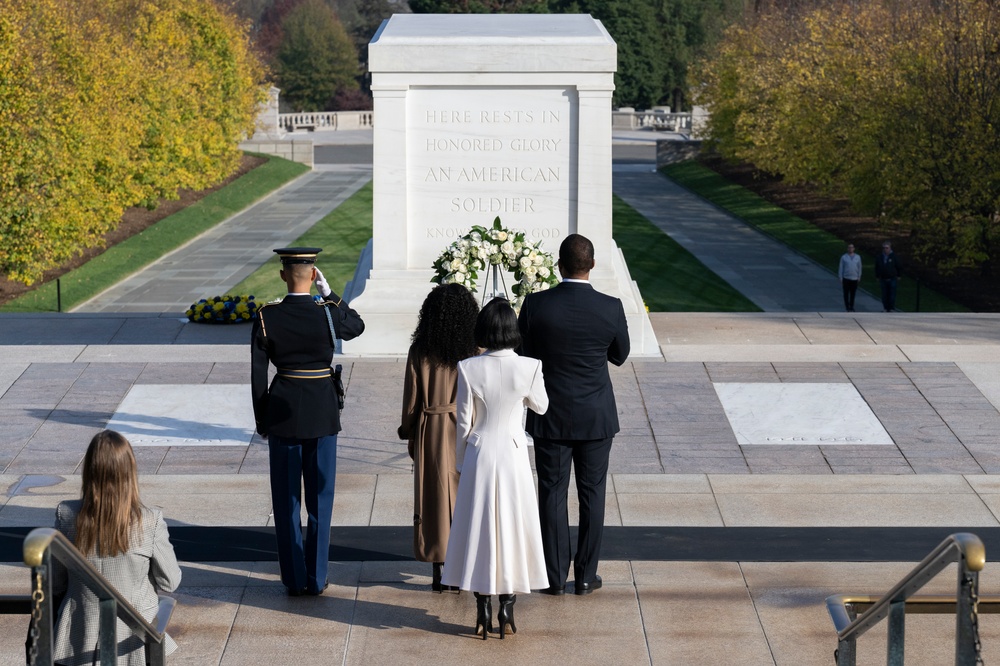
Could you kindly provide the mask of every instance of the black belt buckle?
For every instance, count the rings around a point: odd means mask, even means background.
[[[345,398],[346,394],[344,385],[342,379],[342,364],[337,364],[332,375],[333,383],[337,397],[338,409],[342,411],[345,405]]]

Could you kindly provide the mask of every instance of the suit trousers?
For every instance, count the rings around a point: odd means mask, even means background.
[[[605,497],[610,450],[613,438],[594,440],[554,440],[535,437],[534,442],[536,470],[538,476],[540,525],[549,586],[564,586],[567,579],[570,557],[570,537],[567,502],[571,465],[575,471],[576,483],[579,504],[579,526],[576,552],[574,558],[574,579],[578,582],[593,582],[596,578],[605,518]]]
[[[283,438],[271,435],[269,441],[270,485],[279,563],[282,583],[293,592],[319,593],[327,583],[330,535],[336,474],[337,435],[308,439]],[[304,539],[301,528],[300,501],[303,484],[308,518]]]
[[[881,278],[880,280],[882,303],[885,312],[892,312],[895,308],[897,285],[897,278],[894,277],[890,278]]]

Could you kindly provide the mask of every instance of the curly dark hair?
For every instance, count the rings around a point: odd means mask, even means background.
[[[479,308],[471,292],[464,286],[452,283],[437,286],[426,297],[420,309],[417,326],[410,340],[416,351],[433,363],[444,366],[454,366],[460,361],[475,355],[478,351],[475,343],[474,332]]]

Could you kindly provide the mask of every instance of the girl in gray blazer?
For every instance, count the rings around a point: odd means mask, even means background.
[[[82,478],[82,500],[60,502],[56,511],[56,528],[67,536],[95,567],[145,619],[152,621],[158,608],[158,591],[174,591],[180,583],[181,574],[161,511],[142,506],[139,496],[136,463],[131,446],[125,437],[114,431],[106,430],[97,434],[91,441],[84,460]],[[95,595],[78,579],[69,576],[63,567],[57,565],[54,569],[53,593],[67,592],[56,621],[54,655],[56,663],[71,666],[95,664],[100,662],[98,641],[99,602]],[[121,666],[145,666],[143,643],[119,620],[117,624],[117,663]],[[166,636],[167,655],[177,649],[176,642]]]

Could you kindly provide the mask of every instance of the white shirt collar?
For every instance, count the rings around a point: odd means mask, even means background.
[[[584,279],[568,278],[563,278],[562,282],[576,283],[589,284],[589,280]]]
[[[483,355],[496,356],[515,356],[518,354],[512,349],[503,349],[499,350],[488,350],[482,353]]]

